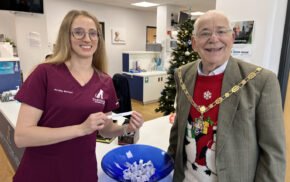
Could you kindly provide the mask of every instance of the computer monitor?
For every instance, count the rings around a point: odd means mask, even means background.
[[[180,11],[178,19],[178,23],[181,24],[183,24],[186,20],[190,19],[190,15],[184,12]]]

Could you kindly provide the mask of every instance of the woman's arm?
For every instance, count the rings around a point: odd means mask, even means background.
[[[37,124],[42,115],[43,111],[29,105],[22,103],[20,109],[15,130],[14,136],[15,144],[19,147],[24,147],[41,146],[53,144],[68,140],[75,138],[93,133],[95,130],[99,130],[103,128],[106,116],[105,114],[101,113],[96,113],[92,114],[88,117],[86,121],[79,125],[75,125],[57,128],[51,128],[47,127],[37,126]]]

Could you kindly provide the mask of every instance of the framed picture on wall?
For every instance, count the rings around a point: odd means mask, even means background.
[[[234,31],[235,37],[234,44],[252,44],[253,36],[254,21],[252,20],[250,21],[243,21],[233,22],[231,23],[233,28],[233,33]]]
[[[103,22],[99,22],[101,27],[103,38],[105,41],[105,23]]]
[[[126,44],[126,40],[125,33],[126,32],[124,28],[114,28],[111,30],[111,34],[112,44]]]

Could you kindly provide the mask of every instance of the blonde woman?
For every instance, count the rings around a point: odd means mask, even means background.
[[[15,142],[18,147],[26,147],[22,160],[14,177],[14,182],[94,182],[98,181],[97,172],[97,164],[95,152],[97,131],[104,136],[109,137],[122,135],[126,132],[130,132],[135,131],[141,127],[143,123],[143,117],[138,113],[133,110],[129,125],[121,126],[114,124],[108,117],[112,110],[116,109],[119,105],[115,92],[111,77],[106,74],[106,59],[104,42],[98,20],[87,12],[83,11],[72,10],[65,17],[60,28],[55,48],[54,53],[46,62],[37,66],[27,79],[16,96],[16,99],[21,102],[21,106],[18,117],[15,133]]]

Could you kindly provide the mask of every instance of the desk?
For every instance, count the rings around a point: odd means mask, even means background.
[[[23,154],[24,150],[23,148],[17,148],[14,142],[14,129],[16,125],[17,117],[20,108],[20,104],[13,101],[14,102],[6,102],[4,103],[0,102],[0,135],[1,143],[11,164],[14,169],[15,170],[16,170],[19,164]]]
[[[0,102],[0,114],[2,113],[3,117],[0,121],[0,124],[5,123],[9,124],[11,131],[9,136],[7,137],[5,133],[3,133],[2,128],[0,134],[5,138],[4,142],[9,144],[3,145],[3,146],[7,154],[10,161],[15,169],[16,169],[18,165],[23,153],[23,149],[16,148],[15,144],[13,139],[14,129],[16,125],[17,118],[20,107],[20,103],[15,101],[10,102],[6,102],[4,103]],[[141,144],[145,144],[157,147],[166,151],[169,144],[169,136],[171,125],[167,116],[162,117],[145,122],[140,130],[139,139],[137,143]],[[117,137],[112,143],[108,144],[98,142],[96,145],[96,154],[98,162],[98,174],[100,182],[112,182],[113,180],[108,176],[104,173],[101,167],[101,162],[104,155],[109,151],[120,146],[117,143]],[[172,173],[162,180],[160,182],[172,182]],[[122,123],[124,118],[120,117],[118,120],[118,122]],[[10,143],[5,140],[9,139]]]

